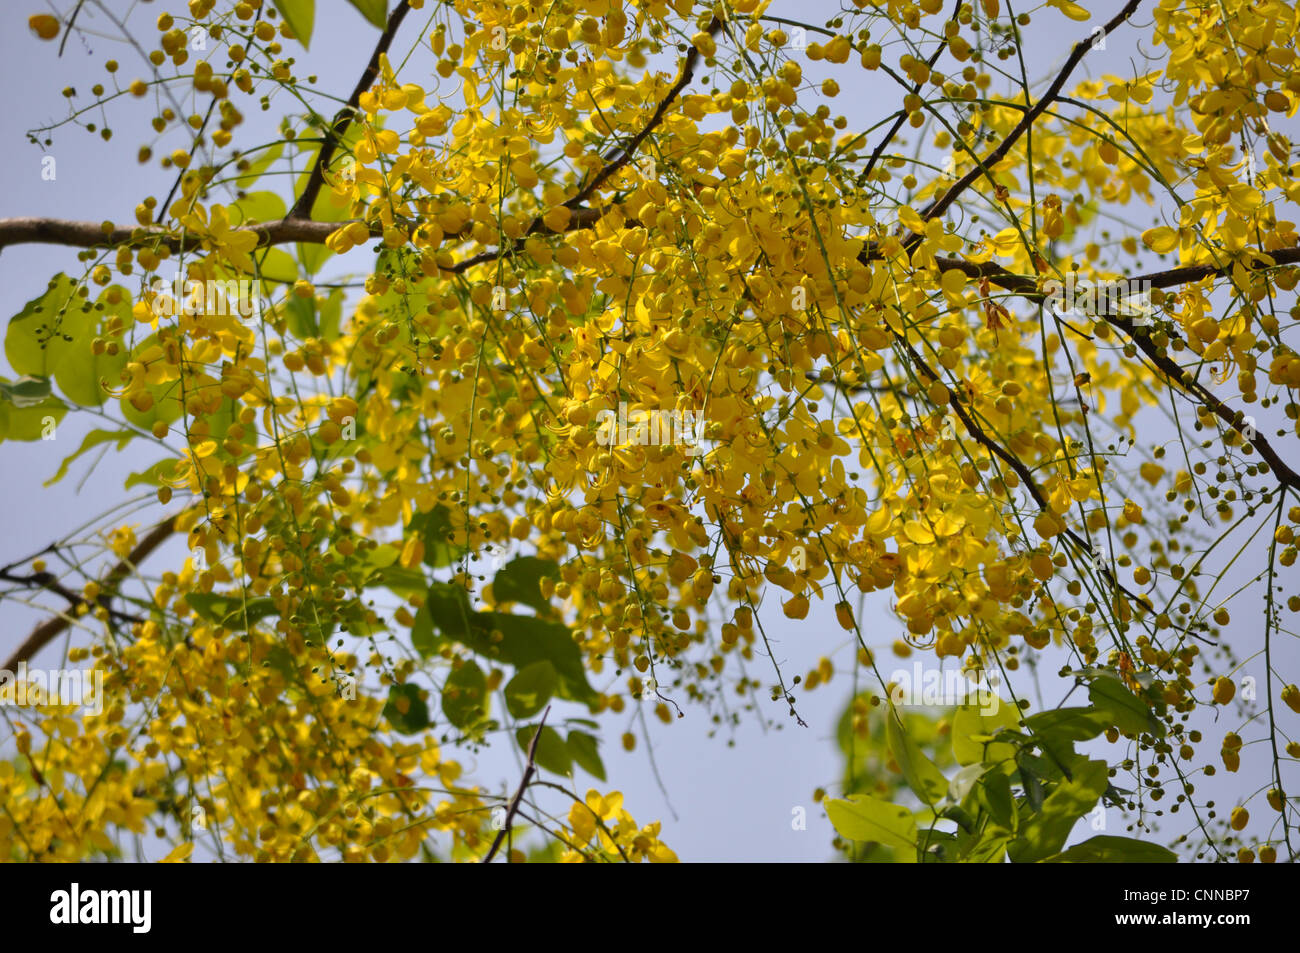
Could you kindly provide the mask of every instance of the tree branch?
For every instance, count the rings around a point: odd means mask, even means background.
[[[1097,35],[1094,31],[1087,38],[1076,43],[1062,68],[1044,94],[1023,116],[1009,134],[974,168],[969,171],[921,214],[922,220],[929,220],[943,214],[974,181],[1004,158],[1014,144],[1032,125],[1039,115],[1055,101],[1073,70],[1092,47]],[[1109,35],[1139,7],[1140,0],[1128,0],[1123,9],[1104,25],[1101,36]],[[921,240],[922,236],[914,234],[904,245],[908,247]]]
[[[501,844],[511,830],[514,817],[518,811],[524,793],[535,771],[534,759],[537,746],[550,709],[548,705],[534,734],[528,750],[526,767],[520,783],[510,803],[503,827],[497,834],[488,852],[483,858],[482,863],[491,863]]]
[[[198,248],[203,240],[197,236],[181,236],[170,230],[157,227],[141,227],[107,226],[99,222],[34,217],[0,218],[0,249],[17,244],[50,244],[84,248],[147,245],[151,247],[166,247],[174,253]],[[258,235],[260,245],[266,246],[297,242],[308,244],[323,244],[330,234],[348,222],[319,222],[298,218],[287,218],[279,221],[244,226],[230,230],[235,233],[250,232]]]
[[[1014,273],[993,262],[976,263],[956,258],[936,258],[936,264],[940,271],[959,270],[973,279],[986,278],[993,284],[1031,300],[1042,300],[1048,296],[1040,289],[1038,277]],[[1154,289],[1163,289],[1202,280],[1209,277],[1223,277],[1230,274],[1233,265],[1221,266],[1209,264],[1199,264],[1123,278],[1125,282],[1133,286],[1148,286]],[[1251,250],[1253,255],[1271,257],[1272,263],[1252,262],[1244,267],[1251,271],[1292,264],[1300,264],[1300,245],[1267,252]],[[879,260],[881,256],[873,250],[863,260]]]
[[[139,540],[131,552],[114,566],[101,580],[101,588],[106,595],[115,592],[117,588],[134,569],[176,531],[176,517],[172,516],[156,525],[143,539]],[[59,615],[39,624],[6,662],[3,669],[15,672],[19,663],[30,660],[46,645],[69,627],[71,622],[67,615]]]
[[[616,206],[611,205],[600,208],[592,208],[582,207],[573,209],[568,224],[558,232],[545,225],[541,217],[535,218],[524,235],[543,234],[560,234],[594,226],[600,219]],[[491,262],[516,249],[520,243],[512,240],[496,249],[490,249],[473,256],[442,270],[454,274],[460,274],[477,264]]]
[[[378,73],[380,56],[386,54],[396,33],[409,9],[408,0],[401,0],[393,10],[372,54],[367,67],[355,86],[344,107],[340,109],[326,135],[304,190],[286,216],[286,220],[299,219],[305,220],[310,219],[312,209],[324,181],[324,174],[333,160],[334,155],[345,134],[358,107],[361,95],[370,89]]]
[[[622,146],[609,151],[604,157],[606,164],[577,194],[565,202],[565,206],[572,209],[585,203],[602,183],[630,162],[643,142],[663,120],[669,108],[692,79],[694,71],[700,56],[698,49],[692,45],[687,53],[678,79],[658,105],[644,127]],[[711,36],[721,28],[722,20],[715,16],[711,21],[706,31]]]
[[[1121,315],[1100,315],[1112,326],[1122,331],[1133,343],[1170,382],[1207,406],[1212,413],[1234,429],[1240,429],[1241,414],[1234,410],[1191,377],[1128,318]],[[983,278],[1028,300],[1041,301],[1047,297],[1035,277],[1015,274],[992,262],[975,263],[953,258],[940,258],[935,261],[941,271],[957,269],[973,278]],[[1131,287],[1161,289],[1229,274],[1233,265],[1221,266],[1203,264],[1177,268],[1124,279]],[[1256,430],[1249,441],[1284,486],[1300,492],[1300,474],[1286,464],[1264,436]],[[1300,263],[1300,246],[1256,255],[1267,254],[1273,264],[1253,261],[1244,267],[1249,271]]]
[[[893,140],[908,117],[906,109],[900,109],[891,127],[875,148],[859,176],[859,182],[864,184],[869,181],[871,174],[886,148]],[[946,32],[937,49],[927,62],[927,66],[932,69],[948,46],[949,39]],[[956,21],[964,4],[963,0],[958,0],[950,17],[950,21]],[[911,93],[914,95],[920,93],[923,83],[914,83]]]

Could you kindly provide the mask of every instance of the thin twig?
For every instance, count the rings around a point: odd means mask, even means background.
[[[655,130],[665,117],[669,108],[692,79],[700,56],[698,48],[692,46],[686,55],[679,77],[641,130],[623,145],[605,154],[606,165],[574,196],[566,202],[565,206],[572,209],[585,203],[601,184],[631,161],[642,143]],[[712,36],[721,28],[722,20],[715,16],[711,21],[705,32]]]
[[[1093,32],[1087,38],[1076,43],[1062,68],[1044,94],[1024,115],[1007,136],[982,160],[929,206],[921,215],[923,222],[942,215],[971,184],[1004,158],[1014,144],[1032,125],[1039,115],[1055,101],[1073,70],[1093,46],[1097,36],[1107,36],[1129,17],[1139,6],[1140,0],[1128,0],[1123,9],[1104,25],[1100,34]],[[921,240],[922,236],[916,234],[905,243],[905,247]]]
[[[892,142],[909,115],[906,110],[900,109],[890,129],[877,145],[859,176],[859,181],[864,184],[868,182],[871,174],[886,148]],[[938,47],[926,63],[931,70],[948,47],[948,37],[946,32]],[[964,4],[962,0],[957,0],[949,21],[956,21]],[[923,84],[917,81],[911,91],[914,96],[919,93]]]
[[[134,548],[103,577],[100,584],[105,595],[111,595],[126,577],[146,558],[176,531],[176,517],[172,516],[156,525]],[[71,617],[60,615],[39,624],[2,667],[6,670],[14,672],[20,662],[29,661],[48,643],[69,627]]]
[[[345,104],[337,113],[321,147],[305,188],[286,216],[286,220],[295,219],[310,219],[312,208],[324,181],[324,175],[358,108],[361,95],[370,89],[378,73],[380,57],[386,54],[409,8],[408,0],[401,0],[392,12],[366,67]]]
[[[523,795],[528,786],[535,771],[534,755],[551,706],[548,705],[534,734],[528,750],[526,767],[520,783],[510,803],[503,828],[499,831],[482,863],[490,863],[501,845],[511,830],[514,817],[518,811]]]

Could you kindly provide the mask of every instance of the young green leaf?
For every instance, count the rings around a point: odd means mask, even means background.
[[[837,832],[842,836],[851,840],[869,842],[877,842],[887,846],[914,849],[917,841],[917,827],[915,817],[906,808],[877,799],[868,795],[853,795],[845,799],[829,799],[825,802],[828,815]]]
[[[295,36],[302,44],[304,48],[308,48],[313,30],[315,0],[274,0],[274,5],[284,18]]]
[[[934,805],[943,799],[948,789],[948,782],[942,773],[911,739],[901,719],[901,713],[892,706],[886,716],[889,747],[909,786],[925,804]]]
[[[557,685],[558,679],[554,666],[550,661],[542,659],[521,668],[507,684],[504,691],[507,708],[512,716],[519,719],[531,717],[541,710],[551,698]]]

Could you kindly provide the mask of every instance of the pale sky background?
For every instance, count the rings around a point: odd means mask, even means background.
[[[685,860],[821,861],[832,857],[832,829],[811,795],[816,786],[834,787],[844,768],[834,738],[834,724],[850,693],[851,639],[834,623],[831,602],[815,605],[804,624],[789,625],[773,601],[763,617],[786,678],[805,673],[822,654],[831,656],[840,671],[829,687],[795,692],[806,729],[786,718],[784,703],[761,702],[777,727],[766,730],[751,713],[734,729],[716,729],[702,708],[683,705],[686,717],[664,727],[646,711],[654,746],[654,767],[643,740],[630,755],[617,744],[623,730],[642,731],[630,712],[601,718],[608,785],[580,774],[572,786],[623,790],[627,807],[640,823],[662,818],[665,840]],[[130,222],[134,206],[144,195],[165,193],[171,174],[135,162],[136,149],[145,140],[140,110],[129,104],[108,114],[116,134],[110,143],[71,125],[54,132],[55,181],[41,179],[42,151],[26,141],[25,131],[68,115],[61,88],[75,86],[84,105],[95,82],[105,82],[104,60],[118,58],[122,83],[147,72],[134,48],[107,36],[116,32],[92,6],[83,11],[83,24],[106,35],[70,38],[62,60],[56,59],[57,43],[39,43],[27,30],[26,17],[47,8],[40,0],[25,0],[0,10],[0,79],[13,92],[0,115],[0,171],[6,184],[0,216],[37,215]],[[149,493],[121,491],[126,475],[153,463],[159,455],[139,440],[121,456],[111,449],[86,455],[53,489],[41,487],[88,430],[105,423],[88,415],[71,414],[53,442],[6,442],[0,449],[0,527],[0,565],[23,556],[101,516],[108,507]],[[342,0],[319,0],[311,52],[300,57],[297,75],[320,73],[322,87],[342,97],[350,90],[370,54],[378,32]],[[43,291],[48,277],[60,270],[77,273],[76,250],[27,244],[0,253],[0,313],[11,315]],[[1025,50],[1030,78],[1045,77],[1088,28],[1045,8],[1034,16]],[[514,790],[521,762],[513,745],[501,742],[475,756],[457,752],[468,777],[494,790]],[[1127,70],[1135,39],[1150,31],[1123,26],[1104,49],[1089,54],[1073,79]],[[895,90],[877,98],[867,87],[846,89],[832,106],[859,129],[896,104]],[[274,137],[274,124],[290,103],[277,98],[267,114],[242,95],[235,99],[248,120],[235,141],[249,146]],[[1227,636],[1241,658],[1261,648],[1260,625],[1240,598]],[[5,654],[44,616],[7,601],[0,606]],[[883,650],[902,634],[902,626],[879,597],[866,626],[868,644]],[[125,11],[138,38],[150,49],[157,14],[177,3],[119,3],[111,9]],[[1215,778],[1224,796],[1268,786],[1262,759],[1253,758],[1239,775]],[[768,12],[818,22],[835,11],[827,1],[778,2]],[[428,10],[411,13],[393,49],[405,54],[428,17]],[[1250,551],[1231,573],[1229,591],[1259,569],[1266,552]],[[1294,640],[1280,639],[1278,667],[1294,681],[1297,657]],[[1148,414],[1140,440],[1161,441],[1173,436],[1166,422]],[[1067,685],[1053,676],[1060,660],[1050,652],[1042,661],[1054,705]],[[184,555],[177,544],[152,558],[152,569]],[[792,809],[807,808],[807,830],[792,830]],[[771,663],[759,658],[748,667],[770,679]],[[148,511],[127,520],[145,528],[157,517]],[[805,77],[819,79],[818,64],[804,61]],[[1263,678],[1262,658],[1242,669]],[[40,657],[51,666],[58,662],[53,646]],[[891,671],[896,662],[885,650],[881,668]],[[1152,225],[1149,212],[1136,216],[1141,228]],[[48,9],[70,9],[71,0],[60,0]],[[1218,749],[1202,745],[1197,762]],[[1121,833],[1117,814],[1107,833]],[[1211,737],[1227,728],[1206,726]],[[1295,446],[1282,440],[1284,457]],[[889,82],[875,75],[861,82]]]

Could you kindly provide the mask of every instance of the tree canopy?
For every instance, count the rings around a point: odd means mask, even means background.
[[[67,116],[29,134],[38,150],[77,135],[129,136],[158,183],[125,221],[0,218],[0,247],[45,242],[51,263],[5,331],[0,440],[34,441],[80,427],[55,480],[110,443],[139,464],[88,542],[50,517],[50,543],[0,570],[0,599],[45,607],[49,618],[3,649],[0,857],[26,861],[99,859],[674,861],[682,851],[604,769],[604,745],[637,746],[625,717],[775,720],[841,744],[844,776],[814,780],[828,856],[889,861],[1292,860],[1300,736],[1293,566],[1300,515],[1297,180],[1291,131],[1300,97],[1294,5],[1276,0],[1129,0],[1112,12],[1098,4],[853,0],[837,10],[753,0],[349,0],[372,25],[349,62],[310,76],[298,65],[327,14],[314,0],[196,0],[166,5],[150,35],[97,0],[29,19],[52,64],[70,36],[93,27],[130,40],[92,90],[67,88]],[[516,745],[526,767],[514,788],[496,791],[462,767],[482,745]],[[839,725],[806,725],[800,695],[812,689],[850,694]],[[43,677],[72,667],[103,695],[93,707]],[[818,646],[813,669],[792,672],[776,631]],[[1124,821],[1088,832],[1085,818],[1110,810]]]

